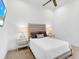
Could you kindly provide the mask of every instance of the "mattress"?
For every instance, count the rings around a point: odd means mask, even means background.
[[[69,44],[68,42],[60,40],[53,38],[46,37],[44,38],[30,39],[30,47],[36,59],[53,59],[69,51],[70,51]]]

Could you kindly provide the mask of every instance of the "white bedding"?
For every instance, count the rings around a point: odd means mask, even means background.
[[[30,47],[33,53],[36,58],[37,59],[53,59],[57,57],[58,56],[62,55],[62,54],[67,52],[70,51],[69,44],[68,42],[56,39],[47,37],[43,38],[35,39],[30,39]]]

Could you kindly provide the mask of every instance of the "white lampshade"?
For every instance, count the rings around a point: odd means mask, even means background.
[[[51,25],[46,25],[46,29],[47,35],[52,34],[54,34],[54,31]]]

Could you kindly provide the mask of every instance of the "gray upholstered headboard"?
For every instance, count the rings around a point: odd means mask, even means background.
[[[30,38],[33,34],[33,36],[36,34],[44,34],[45,37],[46,35],[46,25],[44,24],[29,24],[28,27],[29,36]]]

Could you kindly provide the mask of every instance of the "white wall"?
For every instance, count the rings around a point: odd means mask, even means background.
[[[35,5],[27,1],[23,0],[24,1],[20,0],[10,0],[8,1],[7,2],[7,8],[9,12],[7,14],[8,26],[7,24],[8,32],[8,48],[9,50],[17,48],[16,47],[16,39],[17,27],[20,25],[26,25],[28,23],[44,23],[52,25],[53,29],[54,28],[56,35],[56,37],[60,39],[69,41],[70,43],[74,45],[79,46],[78,35],[79,34],[78,31],[79,27],[78,29],[78,21],[79,17],[78,16],[79,12],[78,9],[79,11],[78,4],[79,4],[78,1],[72,2],[74,3],[67,4],[53,11],[53,10],[43,7],[41,7],[37,5]]]
[[[9,39],[9,42],[8,42],[8,48],[10,51],[11,49],[15,49],[16,48],[16,33],[17,33],[17,28],[18,28],[18,26],[20,26],[20,25],[26,25],[27,23],[46,23],[46,21],[48,19],[47,17],[49,16],[50,17],[49,15],[48,16],[45,15],[48,13],[45,10],[47,9],[39,6],[37,6],[27,1],[24,0],[9,0],[9,1],[7,1],[7,10],[9,11],[7,13],[8,26],[7,27],[8,27],[8,39]],[[48,10],[48,9],[47,10]],[[48,11],[49,12],[49,11]],[[50,14],[51,14],[51,13]],[[51,18],[50,18],[51,19]]]
[[[6,22],[3,28],[0,28],[0,59],[4,59],[5,55],[6,57],[7,49],[7,44],[8,40],[7,37],[7,31]]]
[[[54,16],[54,22],[52,23],[54,23],[53,27],[54,27],[56,35],[57,38],[68,41],[72,44],[79,47],[79,25],[78,27],[79,23],[78,25],[79,21],[79,6],[78,8],[79,4],[79,0],[75,0],[74,2],[67,4],[55,10],[54,14],[55,18]]]
[[[6,35],[7,31],[7,28],[5,27],[3,28],[1,28],[0,31],[0,59],[4,59],[5,55],[6,57],[7,49],[7,33]]]

